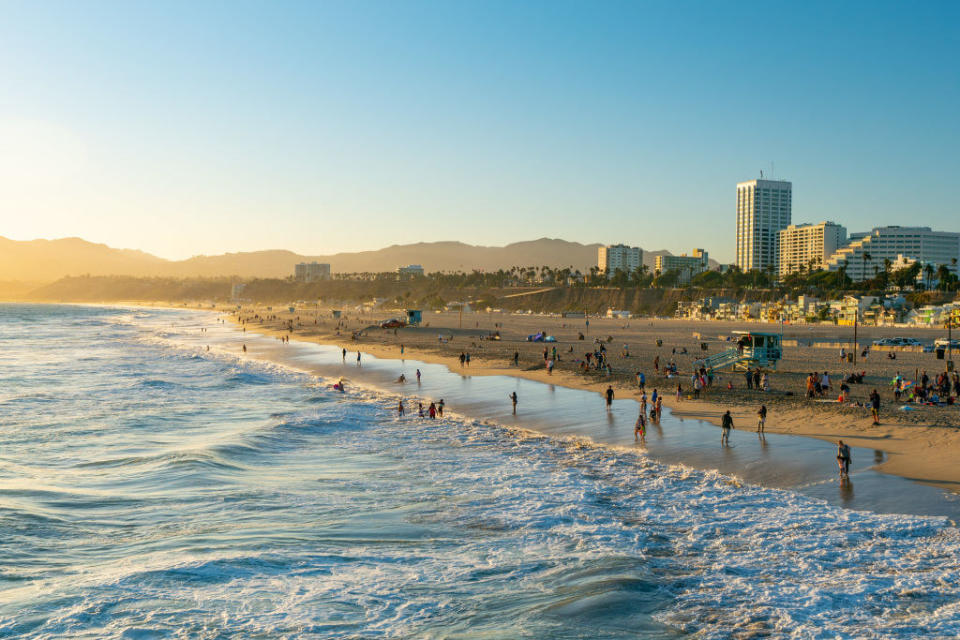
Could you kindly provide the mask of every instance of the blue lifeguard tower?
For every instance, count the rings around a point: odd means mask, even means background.
[[[776,369],[777,362],[782,358],[782,335],[775,333],[771,333],[748,331],[734,331],[736,346],[732,348],[709,357],[704,360],[704,365],[708,372],[720,370],[726,367],[743,370],[758,367],[763,368]]]
[[[405,311],[406,315],[406,326],[419,326],[422,322],[422,310],[413,310],[409,309]]]

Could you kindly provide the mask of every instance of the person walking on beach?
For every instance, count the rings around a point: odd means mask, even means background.
[[[745,373],[745,377],[747,389],[753,389],[753,374],[750,368],[748,368]]]
[[[357,353],[357,357],[356,360],[357,361],[357,365],[360,366],[361,362],[361,353],[358,349]]]
[[[676,398],[678,402],[682,402],[682,385],[678,382],[676,390]]]
[[[849,474],[849,469],[852,462],[851,452],[848,445],[844,444],[842,440],[838,440],[838,445],[837,458],[840,476],[846,478]]]
[[[242,352],[245,353],[247,352],[247,348],[245,344],[243,344],[242,347]]]
[[[765,430],[765,422],[767,414],[767,408],[762,404],[757,413],[758,417],[758,421],[757,432],[762,434]]]
[[[428,408],[428,415],[430,419],[435,419],[437,416],[437,408],[435,404],[436,403],[431,402]]]
[[[519,366],[519,355],[520,355],[518,351],[515,351],[513,358],[514,366],[517,367]]]
[[[634,432],[635,436],[635,441],[640,440],[641,442],[645,442],[646,426],[646,415],[642,410],[639,415],[635,424],[635,428]]]
[[[344,347],[342,350],[342,359],[345,364],[346,354],[347,356],[347,351]]]
[[[871,408],[872,408],[873,425],[876,426],[880,424],[879,420],[880,402],[880,398],[879,394],[875,388],[870,395]]]
[[[465,356],[465,364],[468,368],[470,365],[470,360],[471,358],[469,353],[466,353]]]
[[[424,411],[423,404],[422,402],[418,402],[418,417],[423,419],[424,415]]]
[[[612,406],[612,402],[614,398],[614,390],[609,385],[605,393],[606,399],[606,406],[608,411],[610,411]]]
[[[722,417],[721,429],[722,431],[721,446],[729,445],[729,436],[730,430],[734,428],[733,420],[730,412],[728,409]]]
[[[511,399],[512,403],[512,409],[513,415],[516,415],[517,410],[518,396],[515,390],[510,394],[509,398]]]
[[[658,355],[657,355],[654,360],[654,368],[656,373],[659,373],[660,356]]]
[[[437,412],[439,416],[439,417],[443,417],[443,412],[445,404],[444,400],[441,398],[437,404]]]

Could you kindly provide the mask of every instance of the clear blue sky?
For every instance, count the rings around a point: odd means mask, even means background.
[[[198,254],[282,247],[312,254],[377,248],[395,243],[453,239],[493,245],[546,236],[589,242],[620,242],[681,252],[700,245],[721,261],[733,258],[735,183],[770,170],[794,183],[794,222],[834,219],[856,232],[877,224],[917,223],[960,232],[957,186],[960,167],[960,2],[887,3],[883,2],[400,2],[76,2],[0,2],[0,235],[20,239],[73,236],[177,258]]]

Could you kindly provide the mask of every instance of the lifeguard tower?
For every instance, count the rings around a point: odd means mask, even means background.
[[[406,316],[406,326],[419,326],[422,322],[422,311],[420,310],[407,309],[405,312]]]
[[[704,359],[704,366],[708,372],[716,371],[728,367],[741,370],[758,367],[762,368],[775,369],[778,361],[782,358],[781,334],[746,331],[734,331],[736,346],[732,348]]]

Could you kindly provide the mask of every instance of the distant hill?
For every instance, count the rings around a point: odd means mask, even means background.
[[[0,237],[0,280],[15,281],[50,282],[66,276],[89,275],[112,275],[166,277],[202,277],[281,278],[292,275],[296,262],[314,261],[330,263],[334,273],[393,271],[399,265],[420,264],[429,272],[509,269],[514,266],[572,267],[586,273],[596,263],[598,244],[584,244],[549,238],[514,243],[501,247],[476,246],[458,242],[437,242],[396,245],[377,250],[319,256],[307,256],[284,250],[270,250],[195,257],[179,261],[169,261],[141,251],[113,248],[75,238],[52,240],[15,241]],[[644,252],[644,262],[652,269],[656,255],[670,254],[663,250]]]

